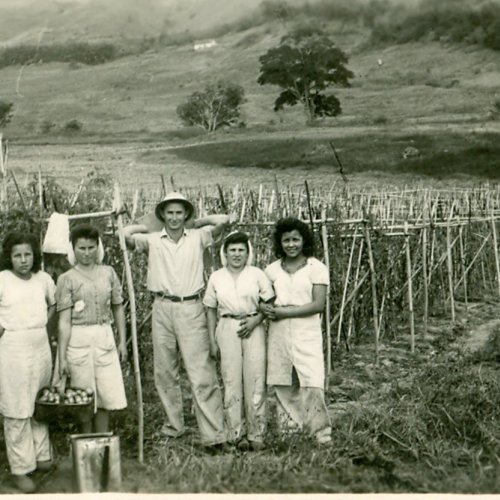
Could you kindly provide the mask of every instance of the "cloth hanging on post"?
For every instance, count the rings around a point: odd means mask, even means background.
[[[69,218],[67,214],[62,214],[55,212],[50,216],[46,234],[43,242],[42,249],[43,253],[61,254],[66,255],[70,246],[69,231]]]

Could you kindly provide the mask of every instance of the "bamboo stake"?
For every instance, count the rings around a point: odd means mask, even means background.
[[[372,251],[370,235],[370,231],[367,223],[365,223],[364,229],[370,268],[371,280],[372,301],[373,313],[374,334],[375,352],[375,362],[378,366],[379,358],[379,342],[378,311],[377,289],[376,282],[376,275],[373,255]]]
[[[459,239],[460,259],[460,263],[462,272],[463,284],[464,294],[464,298],[466,310],[468,309],[468,301],[467,280],[466,276],[465,255],[463,237],[463,228],[461,225],[459,228]]]
[[[428,327],[429,309],[429,296],[428,287],[427,264],[427,229],[428,228],[424,227],[422,233],[422,279],[424,294],[424,304],[423,323],[422,338],[425,339],[427,332]]]
[[[414,353],[415,349],[415,330],[414,319],[413,296],[412,271],[410,246],[408,228],[407,224],[405,224],[405,247],[406,259],[407,279],[408,301],[408,306],[410,327],[411,349],[411,353]]]
[[[38,174],[38,197],[40,216],[43,214],[44,205],[43,207],[43,190],[42,181],[41,166],[39,163]]]
[[[449,301],[450,299],[451,317],[452,321],[454,324],[456,319],[455,314],[454,289],[453,282],[453,263],[452,259],[451,238],[451,227],[448,225],[446,229],[446,249],[447,263],[448,277],[449,295],[450,293]],[[450,212],[450,216],[447,220],[451,220],[453,212],[453,204]]]
[[[358,283],[360,270],[361,266],[361,261],[363,253],[364,239],[360,241],[355,277],[354,278],[354,290],[357,290]],[[350,312],[347,335],[346,336],[346,347],[349,351],[349,342],[352,332],[354,317],[355,305],[353,301],[353,303]],[[347,300],[345,305],[347,305]]]
[[[144,463],[144,415],[141,378],[139,360],[137,333],[136,306],[132,274],[123,229],[122,215],[118,212],[121,208],[120,193],[118,184],[116,182],[115,186],[114,209],[117,214],[116,217],[120,246],[122,251],[130,305],[130,317],[134,372],[136,385],[138,420],[138,459],[140,463]]]
[[[494,213],[492,209],[491,216],[491,221],[493,241],[493,247],[495,263],[497,280],[498,293],[500,296],[500,263],[498,249],[498,245],[496,225]]]
[[[17,192],[20,198],[21,203],[23,210],[25,213],[26,214],[28,213],[26,204],[24,198],[24,197],[19,186],[15,175],[13,171],[11,169],[10,173],[14,182]]]
[[[331,371],[332,360],[331,351],[331,336],[330,313],[330,291],[331,287],[329,283],[327,287],[325,316],[326,334],[326,378],[325,383],[327,389]],[[326,223],[323,223],[321,230],[323,244],[324,256],[325,265],[330,273],[330,266],[328,242],[328,235]],[[324,221],[326,218],[326,210],[323,209],[321,216]]]
[[[343,316],[344,311],[345,307],[345,303],[349,281],[350,274],[352,266],[353,259],[356,242],[356,238],[353,238],[350,252],[347,270],[343,290],[342,301],[341,301],[339,322],[338,326],[337,339],[337,344],[339,344],[342,330]],[[356,235],[358,227],[356,226]]]

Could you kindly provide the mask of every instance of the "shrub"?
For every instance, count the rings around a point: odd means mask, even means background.
[[[91,43],[76,42],[63,44],[63,43],[38,46],[36,45],[22,45],[4,48],[0,54],[0,68],[15,65],[22,65],[36,63],[58,62],[81,63],[92,65],[101,64],[118,58],[120,54],[116,47],[109,43]]]
[[[0,100],[0,128],[4,127],[10,122],[13,115],[13,103],[5,102],[7,101]]]
[[[220,81],[215,84],[208,84],[203,91],[194,93],[188,97],[187,101],[177,107],[177,113],[184,125],[191,126],[198,126],[210,132],[224,126],[229,126],[237,124],[240,116],[240,107],[245,101],[244,94],[244,90],[241,86],[228,82]]]
[[[80,121],[76,119],[71,119],[73,120],[70,120],[64,124],[64,131],[72,133],[80,132],[82,130],[83,126],[83,125]]]
[[[40,131],[44,134],[50,133],[56,126],[56,125],[53,121],[49,120],[45,120],[41,123],[40,127]]]

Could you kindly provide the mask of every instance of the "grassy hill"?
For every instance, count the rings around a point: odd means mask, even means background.
[[[327,27],[339,47],[349,54],[348,67],[356,74],[351,88],[336,90],[343,108],[342,116],[321,120],[316,128],[307,128],[301,107],[290,108],[278,114],[271,111],[279,89],[257,85],[260,57],[295,23],[295,19],[270,19],[248,28],[235,22],[232,29],[221,29],[216,48],[194,52],[192,41],[181,33],[173,45],[155,44],[147,52],[132,54],[95,67],[72,63],[54,63],[7,67],[0,70],[1,90],[0,98],[14,102],[14,118],[4,132],[13,143],[55,144],[80,144],[129,142],[156,143],[158,148],[176,148],[165,153],[141,158],[141,165],[154,165],[159,172],[162,164],[178,164],[181,173],[188,166],[250,166],[258,168],[290,165],[290,176],[302,166],[304,175],[310,175],[312,170],[330,172],[331,156],[327,146],[322,157],[301,161],[319,142],[339,137],[337,145],[358,169],[367,171],[389,165],[392,174],[400,169],[401,151],[407,145],[423,144],[430,156],[422,156],[416,170],[427,175],[434,173],[432,161],[443,165],[444,172],[449,176],[458,160],[464,173],[478,146],[486,150],[483,166],[474,170],[483,175],[492,175],[500,122],[492,119],[490,112],[499,97],[500,83],[500,63],[498,52],[470,45],[424,39],[417,42],[393,45],[374,43],[362,22],[329,21]],[[244,87],[247,99],[243,109],[245,128],[218,131],[208,135],[182,127],[175,109],[188,95],[221,78],[233,81]],[[65,125],[76,119],[82,126],[81,130],[65,131]],[[493,132],[478,144],[472,131]],[[296,139],[297,148],[286,148],[286,140]],[[27,157],[21,166],[27,171],[32,165]],[[79,7],[83,9],[98,0],[88,0]],[[355,139],[361,135],[367,139],[362,144]],[[204,0],[196,2],[203,13]],[[121,38],[114,38],[112,42],[120,46]],[[68,169],[72,168],[74,160],[68,160]],[[193,177],[188,172],[186,182]],[[403,134],[407,141],[398,140]]]
[[[56,63],[4,68],[0,72],[2,83],[1,98],[14,102],[16,114],[8,129],[11,136],[38,135],[44,122],[51,122],[59,128],[70,119],[82,121],[84,134],[158,133],[179,128],[180,124],[175,113],[176,106],[191,93],[202,88],[206,83],[221,78],[235,81],[245,88],[248,100],[244,108],[244,118],[248,127],[271,125],[288,127],[302,126],[304,121],[300,108],[290,109],[278,115],[271,110],[278,89],[259,86],[256,82],[259,68],[258,57],[277,42],[287,27],[275,24],[226,35],[217,40],[218,44],[213,50],[195,52],[191,44],[161,48],[96,66]],[[376,123],[387,125],[414,121],[459,121],[485,118],[497,95],[500,82],[500,62],[496,52],[431,42],[423,42],[387,47],[363,47],[366,37],[362,30],[344,29],[333,34],[338,45],[350,55],[349,67],[356,73],[352,88],[337,90],[343,106],[343,116],[325,121],[330,124],[366,125]]]

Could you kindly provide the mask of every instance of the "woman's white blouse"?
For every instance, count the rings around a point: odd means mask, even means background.
[[[270,281],[262,270],[253,266],[246,266],[236,278],[225,267],[213,272],[209,279],[203,302],[205,306],[212,308],[218,308],[219,315],[228,314],[238,315],[241,314],[249,314],[258,311],[259,300],[266,301],[275,296]]]

